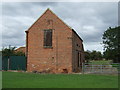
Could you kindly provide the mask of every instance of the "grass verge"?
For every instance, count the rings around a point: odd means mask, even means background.
[[[13,72],[3,72],[3,80],[2,78],[3,84],[3,88],[118,88],[118,76],[114,75],[99,75],[83,74],[85,75],[81,74],[37,74],[29,73]]]

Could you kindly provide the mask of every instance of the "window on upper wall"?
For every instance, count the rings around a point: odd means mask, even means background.
[[[47,48],[51,48],[52,46],[52,29],[46,29],[48,30],[44,30],[44,47]]]

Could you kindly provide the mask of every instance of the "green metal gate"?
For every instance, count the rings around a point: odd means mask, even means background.
[[[2,70],[8,70],[8,57],[6,56],[7,57],[2,57]]]
[[[26,70],[26,66],[27,62],[26,61],[26,57],[24,56],[11,56],[9,57],[2,57],[2,70]]]

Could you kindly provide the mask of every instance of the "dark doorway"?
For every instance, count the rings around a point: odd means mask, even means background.
[[[80,67],[81,65],[81,54],[78,50],[77,55],[77,66]]]
[[[79,68],[79,52],[77,52],[77,65]]]

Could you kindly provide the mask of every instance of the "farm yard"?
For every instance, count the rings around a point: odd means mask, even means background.
[[[3,88],[118,88],[118,76],[116,75],[102,75],[86,74],[37,74],[33,73],[17,72],[5,72],[5,71],[1,74],[3,75],[2,82]]]

